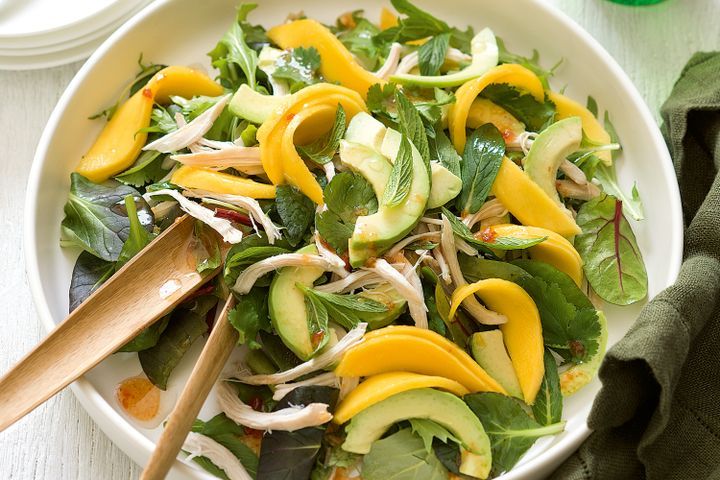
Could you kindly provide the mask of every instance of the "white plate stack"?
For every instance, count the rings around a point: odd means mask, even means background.
[[[0,0],[0,69],[9,70],[20,70],[46,68],[60,65],[87,58],[107,37],[151,0]]]

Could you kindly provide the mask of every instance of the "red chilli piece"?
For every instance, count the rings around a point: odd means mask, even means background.
[[[252,227],[253,223],[249,216],[233,210],[224,208],[216,208],[214,211],[215,217],[229,220],[233,222],[241,224]]]
[[[485,229],[479,234],[481,240],[487,243],[494,243],[497,237],[497,233],[490,228],[489,227]]]

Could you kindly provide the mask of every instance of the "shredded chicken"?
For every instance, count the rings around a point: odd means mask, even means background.
[[[260,158],[260,148],[239,146],[226,142],[230,144],[220,149],[194,149],[194,153],[172,155],[171,158],[185,165],[208,168],[215,170],[221,170],[229,168],[234,168],[239,171],[248,175],[262,175],[264,171]]]
[[[359,270],[351,273],[342,279],[315,287],[316,290],[328,293],[344,293],[358,289],[366,286],[385,282],[385,280],[374,272],[363,270]]]
[[[334,162],[330,161],[322,165],[324,171],[328,182],[332,180],[336,174]]]
[[[565,175],[567,177],[574,182],[580,185],[584,185],[588,183],[587,177],[583,171],[576,165],[570,161],[566,159],[561,163],[559,168]]]
[[[342,267],[338,266],[324,257],[319,255],[295,253],[287,253],[274,256],[253,264],[246,269],[239,275],[235,284],[232,289],[237,293],[241,295],[247,294],[259,278],[265,274],[283,267],[294,266],[310,266],[317,267],[336,273],[341,276],[345,276],[348,272]]]
[[[227,382],[221,381],[216,386],[216,395],[220,409],[224,412],[227,417],[240,425],[259,430],[272,430],[293,431],[308,427],[316,426],[328,423],[332,418],[332,414],[328,410],[329,405],[321,403],[311,403],[305,406],[294,406],[285,408],[272,412],[260,412],[255,410],[250,406],[242,402],[238,396],[236,390]]]
[[[399,253],[408,246],[416,242],[424,240],[438,240],[440,236],[439,232],[430,231],[409,236],[405,238],[397,243],[388,251],[386,255],[390,257],[393,257]]]
[[[273,400],[278,401],[280,400],[293,390],[299,387],[310,386],[328,386],[338,388],[341,386],[340,377],[338,377],[332,372],[327,372],[306,380],[290,383],[280,384],[276,386],[273,396]]]
[[[197,189],[188,189],[183,192],[184,196],[198,198],[207,198],[222,201],[245,210],[249,213],[254,222],[259,223],[263,228],[270,244],[274,244],[277,239],[281,238],[280,229],[275,225],[267,214],[265,214],[257,200],[243,196],[227,194],[221,194],[209,191]]]
[[[463,218],[463,221],[470,230],[477,222],[489,217],[500,217],[506,215],[508,212],[507,208],[496,198],[485,202],[482,206],[476,213]]]
[[[444,225],[442,230],[441,243],[440,247],[444,254],[449,267],[452,278],[456,288],[468,285],[461,270],[457,256],[454,236],[450,222],[443,213],[442,218]],[[480,323],[488,325],[498,325],[506,322],[508,318],[486,308],[478,302],[474,295],[471,295],[462,302],[465,309],[474,319]]]
[[[374,273],[387,280],[408,303],[409,311],[411,316],[414,320],[417,327],[424,328],[428,328],[427,317],[427,308],[424,301],[421,286],[419,291],[413,283],[404,274],[399,272],[384,259],[377,259],[373,267],[363,267],[363,269]]]
[[[419,55],[417,51],[415,51],[403,57],[395,72],[396,75],[405,74],[410,72],[419,65]],[[471,61],[472,57],[455,48],[449,48],[444,59],[458,64]]]
[[[188,199],[175,190],[165,189],[152,192],[147,192],[144,196],[148,198],[153,196],[166,195],[170,196],[178,202],[183,211],[196,218],[215,230],[222,236],[225,242],[233,244],[239,243],[243,237],[243,232],[235,228],[229,220],[216,217],[213,211],[198,204]]]
[[[556,187],[559,194],[566,198],[569,198],[588,201],[600,195],[601,191],[598,186],[591,182],[587,182],[584,184],[579,184],[570,180],[556,180]]]
[[[338,397],[338,402],[342,401],[345,397],[359,385],[360,381],[360,377],[340,377],[340,391]]]
[[[442,226],[443,224],[442,220],[429,217],[423,217],[419,220],[422,222],[431,225],[435,225]]]
[[[460,238],[456,237],[455,240],[455,245],[457,250],[467,255],[472,256],[476,256],[478,253],[477,249],[476,249],[470,245],[464,240]]]
[[[142,150],[153,150],[168,153],[178,151],[195,143],[207,133],[230,99],[231,95],[226,95],[219,99],[216,104],[209,108],[190,122],[174,131],[146,145]]]
[[[396,43],[392,44],[385,62],[374,74],[376,76],[384,80],[386,80],[397,71],[398,66],[403,48],[402,44]]]
[[[538,134],[534,132],[523,132],[506,144],[506,149],[513,151],[522,151],[524,155],[527,155],[535,139],[537,138]]]
[[[207,436],[193,432],[189,432],[183,444],[182,449],[190,453],[189,460],[195,457],[205,457],[222,470],[230,480],[252,480],[252,478],[238,459],[229,449]]]
[[[336,344],[329,348],[319,355],[306,362],[286,371],[268,375],[262,375],[240,376],[239,380],[244,383],[255,385],[274,385],[286,383],[307,374],[323,369],[332,365],[339,361],[347,350],[355,346],[363,341],[363,337],[367,328],[367,323],[359,323],[356,327],[351,330]]]
[[[320,256],[324,258],[333,265],[336,269],[344,271],[343,277],[348,275],[348,273],[345,269],[346,265],[344,260],[335,253],[334,251],[330,250],[322,240],[317,230],[314,235],[314,241],[317,249]]]

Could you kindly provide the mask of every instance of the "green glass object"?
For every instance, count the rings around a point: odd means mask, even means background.
[[[649,5],[656,4],[661,2],[664,0],[609,0],[615,3],[634,6]]]

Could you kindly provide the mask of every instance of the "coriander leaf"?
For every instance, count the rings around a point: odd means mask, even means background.
[[[411,425],[412,432],[420,436],[424,444],[427,453],[431,453],[432,451],[433,438],[436,438],[445,443],[455,442],[457,444],[462,445],[462,441],[458,439],[445,428],[438,424],[430,420],[419,418],[415,419],[410,419],[409,421]]]
[[[344,136],[346,128],[346,114],[341,104],[338,104],[335,121],[329,133],[310,144],[296,147],[303,157],[321,165],[331,162],[339,147],[340,141]]]
[[[625,305],[634,303],[642,299],[647,295],[648,279],[642,255],[630,225],[623,215],[622,202],[611,195],[602,195],[584,204],[579,210],[577,220],[578,226],[582,229],[582,233],[576,237],[575,246],[584,263],[584,270],[590,284],[602,298],[614,304]]]
[[[415,102],[414,105],[420,114],[424,122],[428,137],[433,138],[436,132],[443,128],[437,123],[441,122],[443,114],[443,107],[450,105],[456,102],[456,95],[439,88],[434,88],[434,99]]]
[[[434,138],[429,138],[430,161],[437,161],[456,176],[461,178],[461,163],[462,159],[457,153],[450,140],[440,125],[434,127],[435,133]]]
[[[400,132],[413,144],[420,154],[430,173],[429,158],[429,149],[426,131],[419,112],[410,100],[401,91],[395,90],[395,98],[397,109],[397,121],[400,128]]]
[[[258,349],[263,347],[257,340],[259,330],[270,331],[270,321],[268,311],[267,299],[268,293],[267,289],[254,287],[249,293],[238,297],[236,306],[228,313],[228,320],[239,333],[238,345],[246,344],[251,349]]]
[[[69,312],[73,311],[111,276],[115,270],[114,263],[103,260],[86,251],[82,251],[78,257],[72,272],[71,283],[69,291]]]
[[[140,222],[134,198],[131,194],[124,198],[124,203],[130,224],[129,234],[127,239],[124,243],[115,266],[116,271],[119,269],[146,246],[150,243],[153,237]]]
[[[287,80],[293,93],[307,86],[319,82],[319,77],[317,70],[320,68],[321,60],[319,52],[313,47],[306,48],[298,47],[283,55],[276,63],[276,68],[272,74],[275,79]]]
[[[257,479],[270,480],[308,480],[322,446],[322,440],[328,424],[315,427],[309,427],[291,432],[278,430],[266,433],[263,437],[260,450],[260,458],[257,475]],[[327,404],[332,413],[337,402],[338,390],[330,387],[314,386],[307,386],[294,389],[278,402],[273,411],[296,405],[307,405],[313,403],[320,403]]]
[[[311,295],[305,295],[305,305],[310,337],[313,341],[318,338],[320,339],[315,346],[315,353],[322,349],[327,343],[329,339],[329,316],[328,311],[323,302],[315,296]],[[295,285],[300,289],[307,288],[303,285],[299,283]]]
[[[548,79],[554,75],[555,69],[562,63],[562,59],[559,61],[549,70],[542,68],[539,63],[540,60],[538,51],[534,48],[532,57],[529,58],[509,52],[506,47],[504,41],[500,38],[496,36],[499,53],[499,63],[503,64],[507,63],[518,64],[526,68],[536,74],[541,81],[545,89],[549,89]]]
[[[560,381],[557,366],[555,359],[550,351],[546,349],[544,355],[544,377],[532,409],[535,420],[542,425],[549,425],[557,423],[562,420],[562,416],[563,400],[560,388]]]
[[[384,191],[382,202],[384,206],[393,207],[403,204],[406,199],[410,191],[413,179],[413,169],[412,152],[410,144],[407,137],[403,135],[401,141],[398,153],[392,167],[388,181]]]
[[[362,480],[444,480],[448,478],[448,474],[446,470],[437,458],[434,453],[426,451],[423,440],[413,433],[410,429],[406,428],[373,443],[370,452],[363,457],[362,472]]]
[[[235,91],[241,84],[246,83],[252,88],[256,88],[256,72],[258,60],[257,53],[246,43],[246,30],[250,30],[257,35],[258,29],[252,27],[248,29],[248,25],[245,21],[249,13],[256,8],[257,4],[242,4],[238,9],[236,20],[212,51],[208,53],[212,62],[212,66],[220,71],[219,78],[223,86]]]
[[[139,188],[151,183],[157,182],[166,176],[169,170],[163,169],[163,164],[166,156],[160,152],[152,150],[144,152],[139,156],[132,167],[117,175],[114,178],[124,184]]]
[[[492,84],[485,88],[482,92],[481,96],[497,104],[502,107],[522,122],[532,131],[540,131],[546,126],[550,124],[554,121],[556,110],[555,105],[550,101],[539,102],[532,94],[521,92],[516,88],[507,84]]]
[[[285,238],[292,247],[296,246],[303,238],[313,220],[315,212],[315,203],[294,187],[289,185],[278,185],[276,188],[276,208],[285,228]]]
[[[255,478],[257,474],[258,464],[258,457],[242,440],[245,436],[245,430],[243,426],[238,425],[222,412],[206,422],[197,419],[192,426],[191,431],[207,436],[211,438],[231,451],[238,459],[252,477]],[[204,457],[195,457],[194,460],[205,468],[206,463],[211,461]]]
[[[429,76],[438,75],[443,64],[449,47],[450,33],[444,33],[435,36],[421,46],[418,51],[420,72],[422,76]]]
[[[505,152],[505,143],[502,135],[493,124],[485,124],[474,131],[469,137],[464,150],[461,166],[462,189],[456,203],[457,208],[464,215],[476,213],[485,202],[497,175]]]
[[[373,84],[368,90],[366,104],[371,113],[387,120],[394,121],[395,113],[390,113],[395,111],[394,99],[397,88],[395,83],[390,82],[383,84]]]
[[[189,99],[179,96],[171,96],[172,102],[180,107],[181,107],[181,112],[188,122],[193,120],[208,109],[216,104],[221,97],[197,96]]]
[[[349,172],[342,172],[334,177],[324,189],[324,198],[328,209],[316,215],[316,227],[322,238],[326,241],[340,254],[347,252],[347,241],[352,234],[357,217],[369,215],[375,213],[378,207],[377,199],[371,185],[360,175]]]
[[[352,17],[355,24],[353,28],[342,31],[337,35],[339,40],[343,43],[348,50],[356,56],[367,70],[372,71],[376,70],[381,64],[381,58],[385,53],[387,43],[377,42],[373,42],[373,37],[380,33],[380,28],[361,16],[362,12],[353,12]]]
[[[464,399],[472,411],[477,415],[490,439],[492,452],[492,474],[497,475],[510,470],[520,458],[535,442],[539,437],[561,433],[564,429],[565,422],[544,426],[540,425],[527,415],[523,407],[523,403],[516,399],[498,393],[486,392],[466,395]]]
[[[146,229],[151,230],[153,222],[152,212],[147,204],[135,189],[113,180],[109,180],[100,184],[96,184],[77,173],[72,173],[69,197],[64,209],[65,215],[61,225],[62,237],[61,246],[77,246],[106,261],[116,261],[130,232],[130,222],[126,215],[123,198],[132,194],[140,208],[140,221]]]

